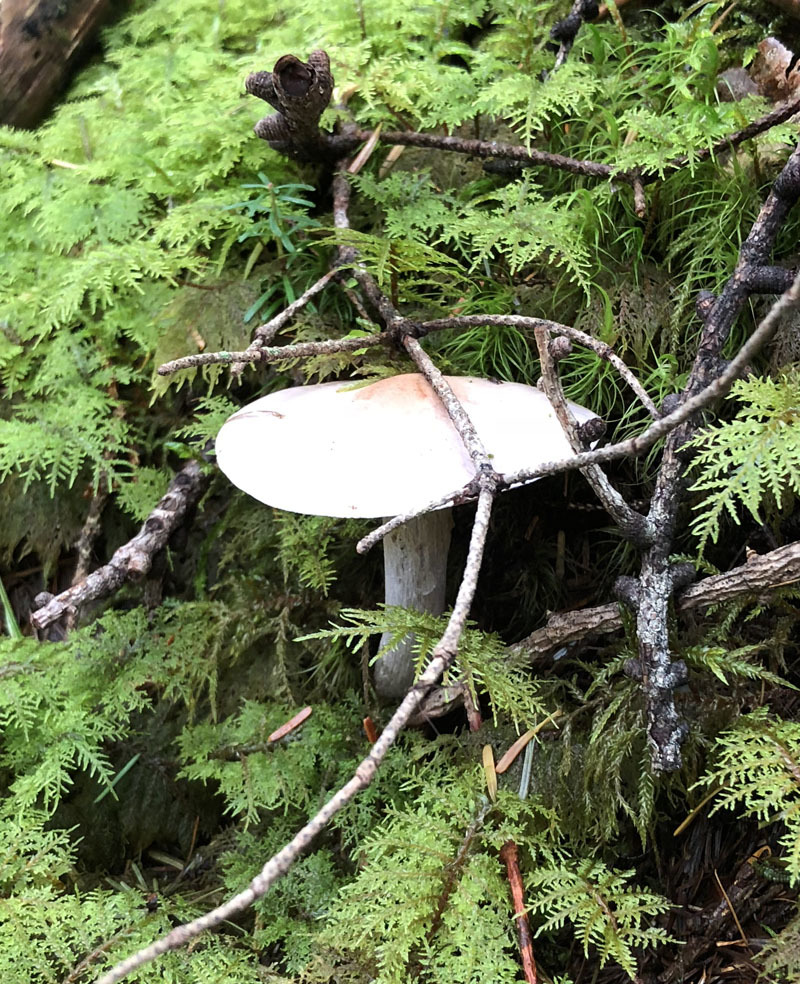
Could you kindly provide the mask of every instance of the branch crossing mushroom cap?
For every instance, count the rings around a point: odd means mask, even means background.
[[[366,385],[337,382],[285,389],[255,401],[228,418],[216,440],[217,463],[233,484],[260,501],[280,509],[316,515],[339,517],[382,517],[414,511],[463,487],[475,477],[475,469],[455,428],[434,391],[421,374],[403,374]],[[445,377],[464,406],[498,473],[514,472],[573,454],[546,396],[531,386],[471,377]],[[581,423],[596,415],[572,403],[569,407]]]

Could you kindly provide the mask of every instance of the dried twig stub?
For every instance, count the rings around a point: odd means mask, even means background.
[[[246,79],[245,87],[248,92],[266,101],[279,112],[259,120],[254,129],[257,135],[268,142],[272,148],[298,160],[316,162],[330,158],[331,151],[329,135],[319,131],[319,121],[330,100],[334,82],[327,53],[320,50],[312,51],[307,64],[288,53],[277,60],[272,72],[261,71],[252,74]]]

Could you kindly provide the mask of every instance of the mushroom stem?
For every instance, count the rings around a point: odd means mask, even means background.
[[[397,528],[384,538],[385,590],[385,605],[398,606],[439,615],[444,611],[447,557],[453,523],[451,509],[447,508],[422,515]],[[374,673],[375,686],[379,697],[387,701],[401,699],[413,683],[414,675],[413,636],[409,636],[381,657],[376,663]],[[381,649],[389,640],[386,632],[380,642]]]

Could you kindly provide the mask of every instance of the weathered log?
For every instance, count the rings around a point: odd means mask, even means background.
[[[0,123],[20,127],[33,127],[41,121],[55,98],[64,87],[70,74],[100,25],[111,14],[115,0],[1,0],[0,5]]]

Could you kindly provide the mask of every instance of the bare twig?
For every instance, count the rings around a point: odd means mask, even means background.
[[[535,331],[537,327],[543,326],[551,333],[564,336],[591,350],[615,369],[654,419],[658,419],[660,415],[654,403],[642,385],[631,370],[609,345],[578,329],[549,320],[515,315],[460,315],[420,323],[417,327],[420,335],[435,331],[464,329],[477,326],[508,326]],[[791,276],[787,286],[791,284]]]
[[[456,885],[458,879],[462,874],[475,840],[479,835],[493,804],[489,799],[484,798],[466,831],[455,857],[445,866],[443,883],[426,936],[426,940],[431,943],[439,929],[450,898]]]
[[[615,174],[613,168],[609,165],[569,157],[496,141],[487,141],[411,131],[388,131],[380,134],[380,143],[409,146],[453,152],[484,159],[496,159],[514,161],[526,166],[546,166],[578,175],[607,180],[613,177],[618,180],[629,181],[628,177],[622,172]],[[360,142],[369,139],[373,131],[358,130],[354,135]]]
[[[341,272],[342,268],[329,270],[312,285],[299,297],[266,323],[259,326],[255,329],[253,341],[245,352],[250,353],[258,351],[269,344],[280,329],[317,294],[325,288],[331,280]],[[246,365],[250,362],[249,358],[239,363],[234,363],[231,368],[231,376],[236,377],[240,376]]]
[[[604,507],[626,538],[642,546],[651,540],[652,532],[646,518],[630,507],[614,487],[599,465],[594,464],[581,469],[581,473],[590,485]],[[556,366],[556,360],[551,352],[549,331],[542,324],[534,328],[542,373],[541,385],[552,406],[573,451],[580,452],[585,446],[580,436],[578,423],[570,409],[562,389]]]
[[[615,172],[613,167],[593,161],[580,160],[516,145],[407,131],[377,132],[348,127],[340,134],[325,133],[319,129],[319,120],[330,98],[333,83],[328,56],[324,51],[314,51],[306,64],[292,55],[284,55],[270,72],[254,72],[246,81],[247,91],[269,102],[279,112],[258,122],[254,131],[275,149],[298,160],[333,161],[352,153],[361,143],[377,140],[396,146],[414,146],[454,152],[476,157],[515,161],[524,166],[546,166],[578,175],[604,180],[613,179],[633,186],[637,213],[642,214],[645,207],[643,185],[658,180],[664,175],[729,150],[788,119],[800,110],[800,98],[786,103],[740,130],[693,154],[676,157],[659,169],[643,173],[636,170]],[[592,15],[593,0],[575,0],[571,13],[554,31],[563,26],[557,66],[563,62],[583,19]]]
[[[261,348],[252,352],[248,350],[233,352],[222,351],[213,353],[199,353],[174,360],[161,365],[157,370],[159,375],[168,375],[181,370],[212,364],[257,363],[273,363],[291,359],[355,351],[384,344],[391,339],[386,332],[374,335],[294,344],[283,346]]]
[[[108,595],[119,589],[127,581],[138,580],[150,570],[155,557],[166,545],[170,536],[204,492],[207,480],[201,465],[194,460],[184,466],[173,479],[167,491],[135,537],[116,551],[108,563],[91,573],[82,581],[49,600],[47,604],[32,613],[30,619],[35,629],[41,630],[62,617],[70,614],[89,602]]]
[[[477,326],[509,326],[532,330],[542,324],[553,333],[567,337],[592,351],[615,369],[654,419],[659,419],[659,412],[649,395],[630,369],[609,345],[576,328],[547,320],[514,315],[469,315],[438,319],[408,326],[416,336],[423,337],[429,333],[447,330],[464,330]],[[318,355],[357,350],[394,342],[396,336],[394,331],[384,331],[369,336],[299,343],[283,346],[255,348],[254,345],[242,352],[198,353],[162,364],[158,369],[159,375],[168,375],[181,370],[214,364],[235,365],[237,360],[258,363],[271,363],[298,358],[309,358]],[[754,273],[764,281],[763,288],[784,289],[791,284],[793,273],[779,268],[765,268]],[[395,332],[398,321],[406,322],[398,312],[393,312]],[[370,277],[370,291],[374,296],[377,290]],[[360,279],[369,276],[363,268],[359,270]],[[385,308],[386,298],[381,301]],[[359,311],[365,317],[367,312]]]
[[[716,142],[711,147],[699,149],[691,159],[696,162],[712,159],[728,150],[735,148],[744,142],[786,121],[800,112],[800,94],[797,97],[781,104],[771,111],[743,128]],[[666,167],[667,173],[681,169],[691,162],[687,154],[670,160]],[[655,175],[649,174],[645,180],[650,181],[654,180]]]
[[[700,410],[725,395],[750,362],[776,331],[785,314],[800,305],[800,273],[789,290],[781,296],[737,354],[728,364],[723,372],[698,393],[686,400],[675,410],[652,424],[642,433],[626,440],[598,449],[582,452],[572,457],[539,465],[534,468],[501,475],[501,482],[506,485],[526,482],[538,477],[581,468],[588,464],[605,462],[628,456],[638,456],[650,448],[660,439],[676,429]]]
[[[382,761],[425,694],[435,685],[454,659],[476,588],[488,527],[494,493],[491,481],[486,480],[481,491],[464,572],[454,608],[442,637],[434,649],[427,667],[417,682],[410,690],[367,755],[358,766],[353,776],[295,836],[290,842],[268,861],[246,889],[215,909],[188,923],[176,927],[163,937],[120,962],[98,980],[96,984],[115,984],[129,974],[165,953],[179,948],[203,932],[213,928],[245,910],[266,893],[274,882],[286,873],[332,818],[372,781]]]
[[[637,207],[643,208],[643,187],[690,165],[712,159],[773,128],[800,112],[800,96],[783,104],[739,130],[718,140],[709,147],[701,148],[691,155],[681,155],[665,162],[661,169],[642,172],[638,170],[617,171],[611,166],[592,161],[581,160],[497,141],[485,141],[435,134],[426,134],[413,131],[388,131],[380,134],[380,143],[436,149],[480,158],[514,161],[523,166],[544,166],[574,174],[601,180],[613,180],[633,186],[634,190],[639,186]],[[358,130],[353,136],[360,141],[368,140],[374,131]]]
[[[427,513],[449,506],[462,504],[475,499],[478,494],[478,486],[477,481],[473,480],[465,486],[437,500],[430,502],[420,509],[396,516],[388,520],[361,539],[356,545],[356,551],[360,554],[366,553],[392,531],[418,517]]]
[[[466,411],[447,382],[443,374],[438,369],[416,339],[406,335],[403,339],[403,345],[419,371],[427,380],[442,403],[459,435],[476,469],[492,472],[491,460]]]
[[[89,574],[94,544],[102,529],[102,514],[108,498],[107,486],[96,491],[92,497],[89,508],[76,545],[77,555],[76,565],[71,584],[75,586],[82,582]],[[65,625],[66,631],[71,631],[75,626],[78,614],[77,609],[72,609],[65,618]],[[41,603],[42,599],[37,596],[37,601]]]

